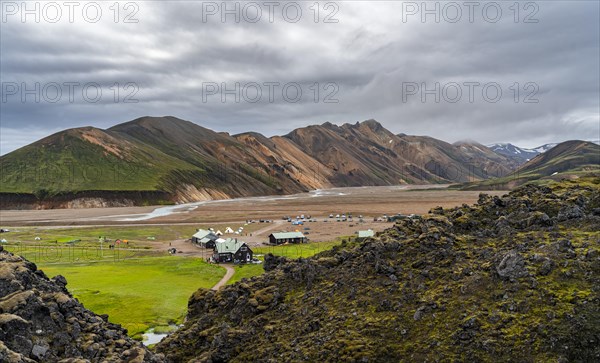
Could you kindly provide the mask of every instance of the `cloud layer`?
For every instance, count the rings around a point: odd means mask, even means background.
[[[55,2],[63,14],[54,24],[58,13],[44,2],[28,2],[29,9],[23,9],[21,2],[2,2],[1,40],[1,154],[7,153],[48,133],[65,128],[91,125],[103,128],[145,115],[174,115],[216,130],[234,133],[251,130],[270,135],[286,133],[297,127],[329,121],[337,124],[375,118],[396,133],[430,135],[450,142],[471,139],[484,143],[511,142],[527,147],[570,139],[600,139],[600,59],[599,3],[594,1],[521,2],[517,8],[513,2],[472,2],[469,8],[462,2],[428,2],[424,10],[422,2],[318,2],[318,14],[313,2],[284,2],[271,5],[267,2],[229,2],[225,10],[221,2],[134,2],[108,3],[77,3],[71,23],[64,2]],[[37,3],[39,20],[24,10],[34,10]],[[259,8],[263,15],[256,21]]]

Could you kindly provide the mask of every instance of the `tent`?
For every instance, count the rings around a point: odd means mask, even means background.
[[[224,230],[226,231],[224,232],[229,234],[234,232],[232,228],[230,227],[228,227]]]
[[[34,239],[35,241],[39,241],[42,239],[39,237],[35,237]]]
[[[218,236],[224,235],[223,234],[220,230],[216,230],[218,231],[214,233]]]

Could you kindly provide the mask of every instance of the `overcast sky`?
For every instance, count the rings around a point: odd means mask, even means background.
[[[166,3],[147,1],[87,3],[41,2],[12,2],[2,0],[1,45],[1,155],[62,129],[89,125],[104,128],[145,115],[173,115],[218,131],[238,132],[257,131],[269,136],[286,133],[295,128],[327,121],[339,124],[374,118],[395,133],[429,135],[446,141],[475,140],[483,143],[510,142],[526,148],[571,139],[600,140],[600,21],[599,1],[564,1],[512,2],[428,2],[425,10],[420,2],[380,1],[295,2],[230,2],[225,10],[219,2],[182,1]]]

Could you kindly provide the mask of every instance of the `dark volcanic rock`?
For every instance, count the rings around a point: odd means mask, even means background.
[[[67,282],[64,277],[58,276],[50,280],[30,262],[2,250],[0,245],[0,362],[159,362],[163,362],[164,358],[149,351],[139,343],[127,337],[126,330],[117,325],[109,323],[85,308],[65,289]],[[124,344],[115,344],[119,340]]]
[[[573,205],[571,206],[566,206],[560,209],[559,214],[558,212],[557,219],[560,221],[571,219],[581,218],[585,216],[585,214],[581,207],[578,205]]]
[[[265,271],[270,271],[283,264],[288,261],[285,257],[277,256],[275,256],[271,253],[265,254],[263,267]]]
[[[555,266],[555,263],[552,261],[554,260],[548,259],[546,258],[542,264],[541,269],[540,267],[539,273],[540,275],[545,276],[551,273]]]
[[[515,251],[510,251],[502,257],[501,261],[496,268],[498,275],[502,278],[510,280],[515,280],[515,279],[528,276],[528,272],[525,266],[525,261],[519,253]]]

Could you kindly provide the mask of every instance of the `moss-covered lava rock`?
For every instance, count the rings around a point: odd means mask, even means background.
[[[478,204],[447,210],[438,208],[419,219],[405,219],[376,237],[360,243],[350,243],[307,259],[288,260],[267,256],[268,273],[215,291],[199,291],[189,300],[189,312],[185,326],[159,344],[157,350],[174,362],[203,361],[209,362],[242,361],[284,362],[301,361],[335,362],[446,361],[592,362],[600,359],[600,178],[583,183],[568,182],[548,187],[525,186],[503,197],[481,196]]]
[[[0,245],[0,362],[15,363],[38,362],[149,362],[157,363],[165,361],[162,356],[153,354],[140,343],[129,338],[126,330],[107,321],[107,315],[99,316],[86,309],[67,291],[65,278],[60,275],[50,279],[31,262],[7,252]]]

